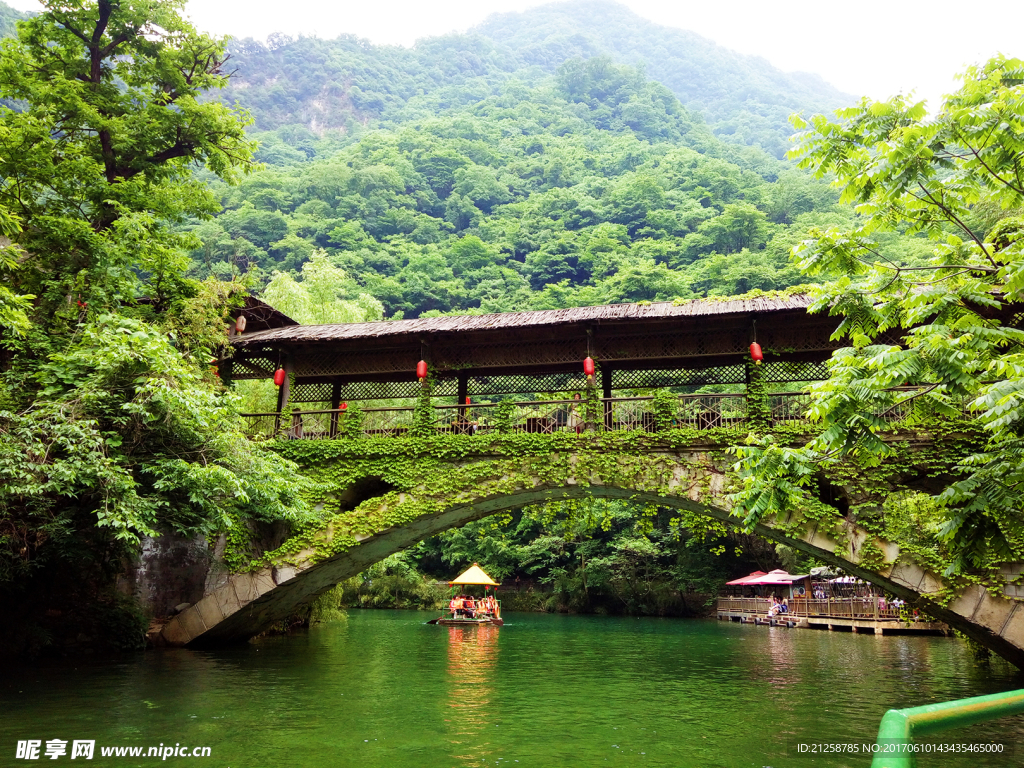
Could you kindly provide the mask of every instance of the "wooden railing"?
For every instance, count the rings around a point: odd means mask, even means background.
[[[830,598],[824,599],[796,597],[788,601],[788,615],[800,617],[817,617],[880,620],[900,620],[900,607],[892,605],[887,601],[883,604],[878,597],[842,598]],[[717,610],[724,613],[736,613],[767,616],[770,604],[768,599],[763,597],[752,598],[742,597],[719,597],[717,601]]]
[[[414,422],[414,407],[405,406],[349,409],[294,411],[290,413],[242,413],[249,438],[330,439],[345,437],[401,437],[408,433]],[[509,432],[550,434],[557,432],[610,431],[659,431],[651,396],[601,399],[597,420],[588,424],[584,402],[580,399],[527,401],[516,401],[504,429]],[[703,394],[678,396],[670,427],[685,427],[701,430],[744,425],[748,419],[748,401],[745,394]],[[483,434],[499,431],[499,406],[495,403],[434,405],[434,430],[439,433],[460,434]],[[811,402],[806,392],[769,394],[769,417],[773,425],[804,422]],[[882,415],[890,423],[897,423],[906,417],[909,408],[896,406]]]

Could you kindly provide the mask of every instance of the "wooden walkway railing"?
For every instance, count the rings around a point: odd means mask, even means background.
[[[788,612],[781,616],[813,617],[880,620],[897,620],[901,619],[900,608],[887,602],[883,605],[878,598],[837,598],[823,599],[796,597],[788,601]],[[717,602],[717,610],[721,613],[768,615],[769,602],[767,598],[718,597]]]
[[[583,400],[536,400],[515,402],[510,413],[502,414],[498,403],[434,406],[436,432],[455,434],[485,434],[499,431],[500,419],[505,418],[504,432],[539,433],[636,430],[651,432],[659,431],[651,396],[602,399],[597,421],[588,425]],[[321,410],[242,414],[249,438],[330,439],[342,437],[401,437],[409,432],[414,422],[414,407],[407,406]],[[678,396],[671,426],[699,429],[742,426],[748,419],[748,402],[746,394],[703,394]],[[772,424],[804,422],[811,401],[805,392],[769,394],[769,412]],[[882,415],[890,423],[901,421],[906,415],[897,408]]]

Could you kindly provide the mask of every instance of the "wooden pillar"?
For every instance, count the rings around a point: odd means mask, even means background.
[[[458,409],[457,430],[468,429],[469,416],[466,404],[466,400],[468,396],[468,380],[469,376],[468,371],[462,371],[458,373],[457,384],[457,399]]]
[[[339,415],[338,410],[340,408],[342,384],[340,378],[334,378],[332,385],[331,408],[333,412],[331,415],[330,430],[330,437],[333,438],[337,436]]]
[[[426,362],[428,366],[428,377],[434,375],[434,374],[431,356],[431,346],[429,338],[421,338],[421,348],[420,359]],[[427,379],[420,382],[425,388],[427,385]]]
[[[283,384],[279,387],[277,409],[277,416],[275,420],[275,435],[280,433],[282,422],[282,416],[288,406],[290,397],[290,391],[291,375],[293,371],[293,363],[290,355],[285,355],[282,367],[285,372],[285,378]],[[290,429],[291,421],[290,417],[287,421]]]
[[[604,426],[606,430],[611,430],[613,426],[613,409],[610,400],[612,396],[612,370],[610,366],[603,366],[601,370],[602,382],[602,395],[604,399]]]
[[[233,385],[233,370],[234,372],[233,360],[229,358],[229,359],[220,361],[219,366],[219,372],[220,378],[225,387],[230,387]]]

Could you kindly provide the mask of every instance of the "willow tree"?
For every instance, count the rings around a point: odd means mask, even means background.
[[[843,317],[834,336],[849,344],[832,355],[829,379],[814,386],[811,416],[823,426],[820,436],[799,450],[764,441],[739,449],[744,483],[736,511],[750,523],[802,503],[820,464],[850,460],[880,463],[891,449],[879,434],[887,428],[879,414],[896,407],[910,408],[913,420],[959,416],[965,403],[986,431],[987,446],[961,463],[960,471],[935,498],[946,514],[939,534],[953,552],[952,571],[1024,557],[1024,330],[1001,309],[1024,300],[1024,61],[997,56],[983,65],[966,69],[961,85],[932,117],[923,104],[900,96],[884,103],[866,100],[829,118],[796,119],[798,145],[790,155],[819,177],[833,177],[844,201],[854,204],[861,218],[856,228],[816,230],[794,250],[795,261],[806,274],[830,280],[818,290],[812,310]],[[877,245],[878,235],[896,230],[931,240],[930,259],[904,263],[884,257]]]

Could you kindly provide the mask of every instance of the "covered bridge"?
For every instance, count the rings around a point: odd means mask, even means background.
[[[416,397],[420,391],[415,369],[421,359],[428,363],[433,380],[433,396],[459,398],[512,394],[582,390],[586,383],[582,363],[589,355],[599,363],[598,382],[606,399],[616,390],[653,387],[746,383],[750,344],[756,340],[764,350],[763,380],[772,383],[818,380],[828,375],[825,362],[840,344],[829,339],[837,324],[833,317],[807,314],[810,298],[797,294],[772,298],[695,300],[683,303],[628,304],[554,310],[311,326],[290,325],[233,336],[234,358],[226,363],[225,379],[266,379],[280,367],[290,374],[278,405],[324,403],[335,409],[344,401]]]

